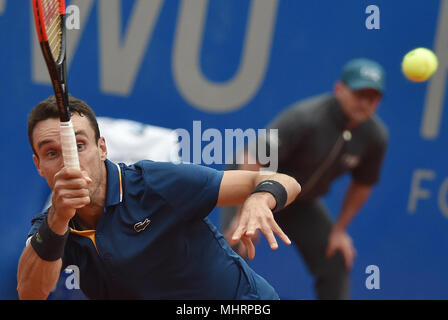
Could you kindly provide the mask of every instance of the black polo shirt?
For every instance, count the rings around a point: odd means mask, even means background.
[[[296,201],[309,200],[327,193],[332,182],[341,175],[349,172],[354,180],[360,183],[371,185],[375,184],[379,179],[381,166],[387,145],[388,137],[387,129],[380,119],[375,115],[351,130],[347,129],[349,119],[345,114],[336,98],[330,94],[324,94],[300,102],[284,111],[268,125],[268,129],[278,129],[278,172],[284,173],[294,177],[302,185],[302,192]],[[272,143],[276,143],[275,139]]]

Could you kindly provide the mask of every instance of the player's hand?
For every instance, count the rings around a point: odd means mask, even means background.
[[[241,208],[238,209],[238,214],[235,216],[226,232],[224,233],[224,237],[226,241],[236,253],[245,259],[248,258],[248,252],[246,246],[242,244],[243,243],[238,240],[236,241],[232,240],[232,237],[236,229],[237,229],[240,218],[240,214]],[[260,237],[260,233],[256,231],[256,233],[251,239],[252,242],[255,246],[258,242]]]
[[[255,256],[255,247],[251,239],[256,235],[257,230],[261,230],[267,239],[271,249],[275,250],[279,247],[274,234],[275,232],[285,244],[290,245],[291,241],[278,225],[274,219],[273,214],[269,206],[269,202],[274,198],[268,193],[261,192],[253,194],[245,201],[241,210],[241,213],[237,228],[232,237],[232,241],[237,241],[241,240],[247,250],[248,256],[252,260]]]
[[[338,251],[341,253],[344,259],[347,270],[352,269],[354,257],[356,256],[356,251],[353,245],[352,239],[345,230],[341,229],[333,229],[330,234],[328,241],[328,244],[326,254],[327,259],[331,257]]]
[[[88,177],[87,173],[74,168],[64,167],[54,176],[54,182],[52,200],[52,207],[50,213],[49,219],[51,218],[55,224],[68,224],[69,220],[75,215],[77,209],[79,209],[89,204],[90,200],[88,186],[92,180]],[[54,230],[52,231],[56,232],[59,230]]]
[[[243,258],[246,259],[249,257],[248,250],[246,246],[241,242],[237,242],[239,243],[234,247],[234,251]],[[259,241],[260,237],[260,233],[258,230],[254,236],[250,238],[251,241],[254,246],[255,247]]]
[[[235,241],[231,239],[236,230],[238,226],[240,220],[241,208],[239,205],[237,208],[237,212],[226,231],[223,235],[226,241],[234,251],[244,259],[248,258],[248,252],[246,246],[242,244],[239,240]],[[255,236],[251,238],[253,244],[255,245],[259,240],[259,231],[258,233],[257,231]]]

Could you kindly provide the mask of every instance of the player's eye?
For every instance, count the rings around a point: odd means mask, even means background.
[[[80,151],[84,149],[85,149],[85,144],[83,143],[77,143],[78,152],[79,151]]]
[[[49,150],[48,152],[47,150],[46,156],[49,158],[53,158],[57,156],[57,152],[54,150]]]

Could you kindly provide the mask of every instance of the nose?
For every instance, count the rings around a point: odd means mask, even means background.
[[[359,98],[359,104],[364,108],[368,107],[373,104],[373,100],[374,101],[372,97],[365,95],[364,95]]]

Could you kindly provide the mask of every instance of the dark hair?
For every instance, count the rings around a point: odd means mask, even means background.
[[[37,155],[36,151],[33,145],[33,131],[38,122],[43,121],[49,119],[59,118],[59,114],[55,96],[51,96],[38,104],[31,112],[28,117],[28,138],[32,148],[33,152]],[[100,133],[96,117],[93,111],[87,103],[79,99],[69,95],[69,108],[71,115],[75,112],[82,116],[86,116],[89,121],[94,132],[97,143],[100,137]]]

